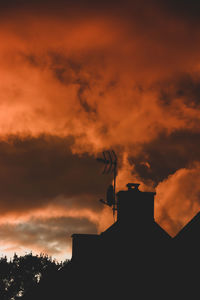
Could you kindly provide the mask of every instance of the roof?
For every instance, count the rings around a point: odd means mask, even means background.
[[[163,236],[164,237],[169,239],[173,238],[158,224],[158,223],[154,221],[154,225],[158,233],[159,231]]]
[[[113,224],[103,232],[100,234],[102,236],[114,233],[118,233],[120,228],[120,225],[118,221]]]
[[[187,238],[189,238],[191,239],[199,237],[200,227],[200,212],[198,212],[192,220],[188,222],[186,226],[183,227],[180,231],[174,238],[175,240],[179,240]]]
[[[128,233],[128,236],[132,236],[131,235],[140,231],[140,229],[138,226],[135,232],[134,227],[128,227],[123,228],[120,222],[118,221],[116,222],[103,232],[101,234],[102,237],[110,235],[113,235],[118,234],[124,230]],[[146,232],[147,231],[152,229],[153,227],[154,234],[158,235],[163,238],[166,239],[171,239],[171,237],[159,224],[154,221],[153,221],[149,227],[145,227]],[[144,230],[143,228],[142,230]],[[142,236],[142,233],[141,234]]]
[[[74,238],[96,238],[100,236],[97,234],[72,234],[71,237]]]

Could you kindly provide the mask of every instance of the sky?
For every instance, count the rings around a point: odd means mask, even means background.
[[[112,175],[102,175],[102,166],[96,160],[102,151],[112,149],[117,153],[119,161],[117,181],[117,191],[125,189],[128,182],[137,182],[141,184],[141,191],[156,191],[155,204],[155,220],[173,237],[200,209],[200,27],[200,2],[193,0],[170,0],[100,1],[78,0],[74,1],[48,0],[14,0],[0,2],[0,184],[0,255],[11,255],[15,252],[21,255],[31,251],[35,253],[46,253],[60,261],[71,257],[71,234],[76,233],[99,233],[113,223],[112,211],[102,205],[98,200],[105,197],[106,189],[112,181]]]

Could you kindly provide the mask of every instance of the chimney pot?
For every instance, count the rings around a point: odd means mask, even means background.
[[[132,190],[132,187],[134,187],[134,190],[139,190],[139,188],[140,184],[138,183],[129,183],[126,185],[128,188],[128,190]]]

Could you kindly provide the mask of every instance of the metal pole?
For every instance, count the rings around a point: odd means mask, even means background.
[[[115,217],[116,203],[116,194],[115,196],[116,190],[116,181],[117,169],[116,171],[117,165],[117,161],[115,161],[114,164],[114,171],[113,169],[114,173],[114,186],[113,190],[114,194],[113,197],[114,201],[113,208],[113,214],[114,220],[115,222]]]

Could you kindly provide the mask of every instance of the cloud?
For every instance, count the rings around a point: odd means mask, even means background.
[[[128,158],[129,162],[132,167],[133,174],[137,174],[142,181],[147,182],[151,180],[153,183],[154,187],[160,182],[167,178],[171,174],[175,173],[176,171],[185,167],[187,168],[191,166],[195,162],[200,160],[199,146],[199,133],[197,128],[197,132],[193,132],[190,130],[178,130],[171,134],[170,135],[162,134],[154,140],[152,142],[144,144],[135,154],[136,155],[131,154]]]
[[[75,218],[65,217],[53,218],[49,217],[48,219],[32,218],[25,222],[1,224],[0,229],[1,248],[6,245],[9,245],[9,249],[4,248],[4,253],[6,252],[13,256],[14,251],[19,251],[24,254],[22,249],[29,249],[36,253],[43,253],[58,257],[61,259],[70,258],[71,246],[71,235],[78,230],[78,233],[97,233],[96,225],[92,223],[85,218]]]
[[[43,133],[65,135],[73,135],[77,142],[77,150],[96,151],[106,146],[111,146],[136,144],[150,141],[160,135],[164,131],[170,134],[176,130],[189,127],[193,130],[199,121],[199,109],[191,106],[190,96],[197,97],[198,76],[196,80],[196,89],[195,91],[194,73],[199,71],[199,54],[198,31],[193,29],[193,24],[184,23],[184,19],[179,20],[173,16],[168,20],[169,11],[163,12],[160,6],[156,6],[156,10],[147,12],[145,6],[140,6],[136,1],[134,5],[140,11],[139,18],[124,14],[127,10],[125,4],[120,15],[116,15],[116,8],[111,16],[96,11],[92,17],[86,4],[82,17],[73,14],[73,18],[58,18],[58,14],[35,17],[34,12],[28,12],[28,17],[19,18],[20,14],[9,25],[2,19],[2,34],[6,42],[1,47],[2,78],[1,87],[2,92],[1,107],[2,113],[0,127],[1,134],[28,132],[30,134],[37,135]],[[187,75],[194,88],[188,86],[187,101],[180,100],[180,93],[173,91],[173,82],[181,81],[177,77],[182,77],[189,69]],[[171,99],[166,109],[163,99]],[[89,16],[86,21],[84,15],[86,11]],[[196,47],[187,47],[192,42]],[[166,85],[171,85],[169,94]],[[193,31],[192,37],[187,32]],[[182,78],[182,86],[186,83]],[[155,1],[149,4],[155,5]]]
[[[71,137],[68,138],[48,135],[41,135],[37,137],[29,136],[23,138],[17,136],[9,136],[5,139],[0,139],[0,177],[1,181],[0,204],[1,213],[0,224],[0,235],[1,239],[0,246],[1,252],[12,256],[14,252],[24,255],[24,253],[31,250],[35,253],[43,252],[59,259],[71,258],[71,235],[76,232],[79,233],[95,233],[105,229],[106,224],[111,224],[112,221],[109,212],[108,214],[98,200],[104,197],[105,191],[111,180],[111,176],[102,176],[101,171],[101,167],[96,161],[95,157],[88,154],[72,154],[71,148],[75,140]]]
[[[198,184],[200,177],[200,165],[198,161],[193,167],[189,168],[183,168],[171,175],[157,186],[156,191],[157,194],[155,203],[156,219],[170,234],[174,236],[185,224],[191,220],[200,209],[200,189]]]
[[[57,201],[62,206],[66,209],[71,207],[73,201],[73,207],[77,209],[88,208],[95,211],[101,210],[101,206],[98,203],[98,197],[100,197],[111,180],[111,176],[102,176],[100,172],[100,168],[95,158],[87,154],[80,156],[72,153],[70,149],[73,144],[73,138],[61,138],[54,136],[46,136],[44,135],[37,138],[32,137],[28,137],[21,139],[17,136],[13,136],[5,140],[0,140],[0,172],[1,184],[0,201],[1,213],[17,212],[29,211],[34,209],[43,208]]]
[[[110,148],[115,149],[119,157],[118,189],[124,188],[127,181],[138,181],[143,184],[144,189],[157,189],[163,204],[157,207],[160,222],[172,232],[178,230],[186,221],[186,212],[179,214],[171,199],[179,190],[179,181],[184,182],[191,172],[198,174],[198,167],[193,167],[194,163],[199,161],[200,108],[199,104],[200,58],[198,3],[194,1],[162,1],[81,1],[40,1],[15,1],[9,2],[1,1],[0,42],[0,94],[0,169],[1,189],[0,194],[1,224],[7,221],[12,222],[14,217],[25,226],[24,230],[31,235],[30,226],[37,228],[36,222],[30,221],[31,213],[41,225],[40,214],[47,219],[50,213],[56,218],[85,218],[90,222],[95,223],[98,231],[110,222],[110,214],[99,205],[97,200],[102,197],[112,177],[100,176],[95,160],[97,153]],[[185,207],[189,190],[183,188],[181,204]],[[174,184],[174,189],[169,196],[164,194],[164,188],[169,189],[168,183]],[[197,204],[197,196],[191,194],[191,198]],[[46,233],[44,240],[48,243],[48,237]],[[188,217],[192,216],[193,211],[188,213]]]

